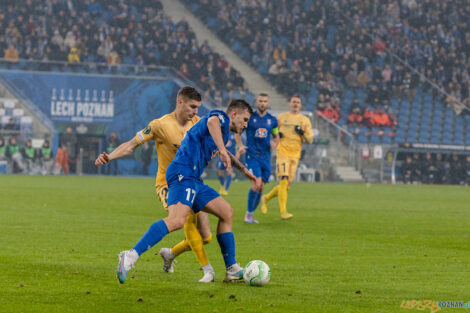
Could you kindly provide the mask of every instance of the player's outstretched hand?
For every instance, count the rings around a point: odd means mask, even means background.
[[[229,170],[231,170],[231,161],[229,156],[226,150],[224,150],[219,152],[219,156],[222,162],[226,168],[227,172]]]
[[[295,127],[295,132],[301,136],[305,135],[304,134],[304,132],[301,126],[297,125]]]
[[[95,161],[95,166],[100,166],[109,162],[109,155],[105,152],[104,152],[100,154]]]

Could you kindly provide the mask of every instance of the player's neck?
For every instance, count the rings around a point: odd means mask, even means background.
[[[177,121],[180,126],[180,127],[185,128],[188,122],[184,116],[183,116],[176,111],[175,112],[175,116]]]
[[[289,112],[293,115],[296,115],[300,114],[300,111],[296,112],[292,111]]]
[[[258,110],[257,111],[258,115],[261,117],[262,117],[267,114],[267,110],[266,110],[262,112]]]

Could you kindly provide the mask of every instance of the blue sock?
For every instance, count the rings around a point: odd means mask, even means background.
[[[253,211],[255,211],[259,204],[262,194],[263,193],[256,193],[256,194],[253,206]]]
[[[227,177],[225,183],[225,190],[228,190],[230,186],[232,178],[232,175],[227,175]]]
[[[250,188],[248,196],[247,213],[252,213],[254,212],[256,208],[255,204],[258,193],[257,193]]]
[[[233,232],[227,232],[225,233],[217,234],[217,238],[224,260],[226,268],[236,263],[235,254],[235,244]]]
[[[152,224],[148,230],[134,247],[140,257],[140,255],[152,247],[160,241],[169,233],[168,229],[163,219],[162,219]]]
[[[224,187],[224,182],[225,178],[224,180],[224,175],[220,176],[218,176],[219,181],[222,187],[223,185]]]

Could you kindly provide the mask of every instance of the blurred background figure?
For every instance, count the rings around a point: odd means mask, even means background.
[[[44,142],[42,146],[39,150],[39,159],[41,170],[41,174],[44,175],[50,175],[52,172],[54,161],[52,148],[50,147],[50,143],[48,140],[44,140]]]
[[[116,132],[111,132],[108,139],[106,146],[106,152],[109,154],[117,148],[120,144]],[[118,174],[118,162],[116,159],[115,162],[111,162],[105,165],[105,174],[108,175],[114,175],[114,176]]]

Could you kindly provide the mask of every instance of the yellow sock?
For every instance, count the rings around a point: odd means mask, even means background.
[[[209,262],[207,255],[203,246],[203,240],[197,228],[197,217],[193,214],[189,214],[184,227],[184,231],[186,236],[186,240],[187,240],[191,248],[195,254],[201,266],[206,266]]]
[[[183,240],[171,248],[171,250],[175,257],[183,253],[183,252],[190,251],[191,249],[191,248],[188,241],[187,240]]]
[[[280,210],[281,214],[287,212],[286,203],[287,205],[287,196],[288,184],[288,180],[286,179],[282,179],[279,185],[278,199],[279,201]]]
[[[208,237],[203,239],[203,244],[205,245],[210,243],[212,239],[212,235],[211,233]]]
[[[269,201],[273,198],[278,196],[279,189],[279,185],[278,185],[272,189],[269,193],[265,195],[265,199],[267,203]]]

